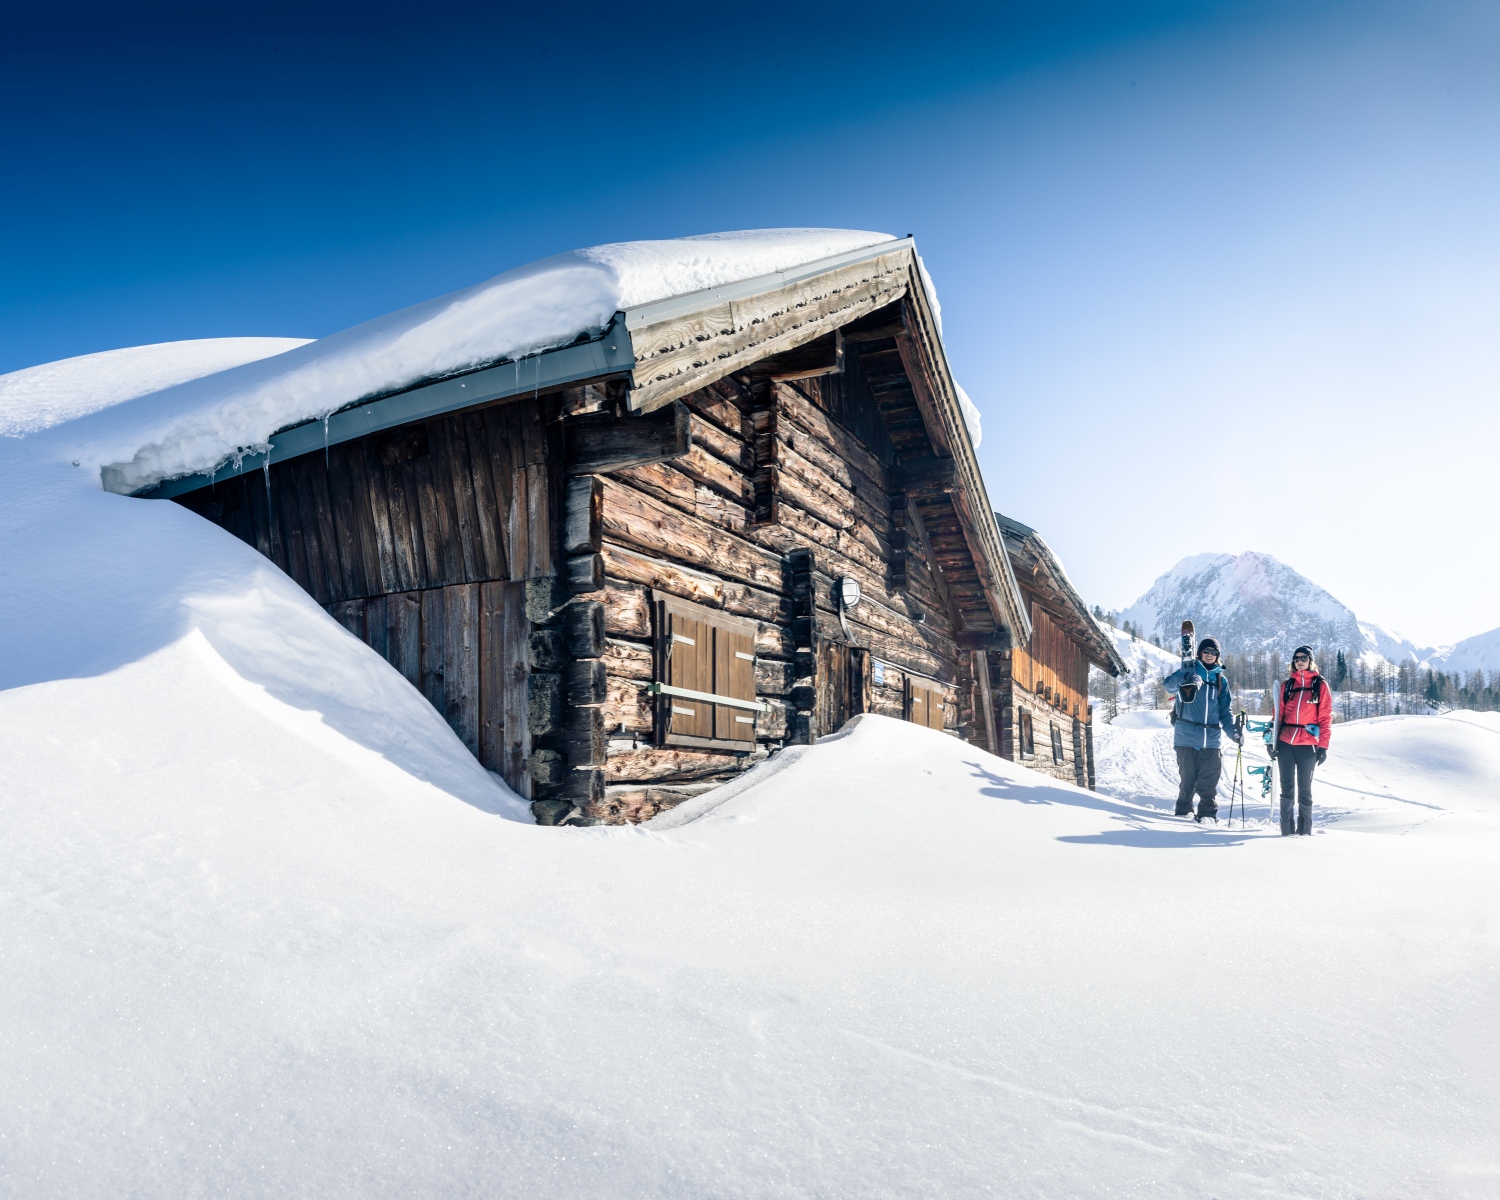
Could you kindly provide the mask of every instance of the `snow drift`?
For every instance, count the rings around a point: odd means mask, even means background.
[[[1487,1027],[1500,969],[1500,908],[1491,885],[1498,815],[1479,789],[1500,769],[1500,727],[1412,718],[1412,735],[1451,729],[1469,757],[1440,790],[1365,793],[1400,821],[1385,834],[1343,832],[1337,822],[1303,843],[1235,829],[1178,823],[1127,799],[1082,792],[913,725],[867,716],[842,736],[768,764],[727,804],[701,799],[670,828],[548,829],[499,821],[365,760],[335,760],[289,714],[246,695],[230,675],[210,708],[186,648],[101,677],[0,694],[0,751],[13,766],[0,815],[0,948],[9,981],[0,995],[0,1130],[10,1188],[29,1197],[140,1194],[655,1196],[1481,1196],[1500,1178],[1491,1130],[1500,1109],[1500,1063]]]

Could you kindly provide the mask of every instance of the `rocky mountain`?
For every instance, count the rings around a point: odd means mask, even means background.
[[[1456,672],[1467,673],[1481,668],[1488,675],[1500,670],[1500,627],[1466,639],[1432,654],[1427,664],[1434,669],[1449,673]]]
[[[1284,654],[1303,642],[1328,655],[1338,649],[1400,661],[1409,657],[1423,662],[1438,652],[1432,648],[1415,646],[1409,639],[1373,623],[1361,622],[1349,607],[1294,569],[1268,554],[1248,552],[1238,555],[1209,553],[1185,558],[1157,580],[1148,591],[1120,615],[1149,635],[1156,634],[1164,646],[1173,647],[1183,618],[1194,620],[1199,636],[1214,635],[1228,652],[1237,653],[1279,649]]]

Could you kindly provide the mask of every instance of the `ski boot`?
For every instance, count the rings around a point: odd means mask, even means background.
[[[1200,801],[1198,809],[1194,817],[1195,823],[1202,823],[1205,818],[1210,818],[1217,824],[1217,804],[1210,800]]]

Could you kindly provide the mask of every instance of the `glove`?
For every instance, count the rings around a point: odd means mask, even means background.
[[[1320,766],[1323,765],[1327,757],[1327,747],[1319,747],[1316,752],[1315,759],[1316,765]]]
[[[1268,757],[1271,761],[1275,761],[1277,756],[1277,748],[1276,743],[1268,743],[1267,750]]]

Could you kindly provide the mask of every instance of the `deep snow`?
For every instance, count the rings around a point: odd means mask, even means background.
[[[659,828],[548,829],[497,820],[397,771],[217,666],[217,694],[203,688],[191,644],[98,676],[0,693],[0,750],[6,761],[0,943],[8,984],[0,993],[0,1155],[14,1195],[976,1196],[1485,1196],[1499,1180],[1500,1061],[1489,1033],[1500,966],[1496,888],[1500,724],[1433,717],[1368,724],[1402,732],[1393,776],[1379,737],[1337,739],[1326,785],[1369,777],[1360,804],[1390,817],[1377,833],[1320,822],[1319,837],[1282,840],[1255,826],[1202,828],[1109,795],[1089,795],[907,723],[867,716],[843,736],[773,761],[726,803],[707,796]],[[1419,767],[1441,760],[1449,777],[1421,788]]]

